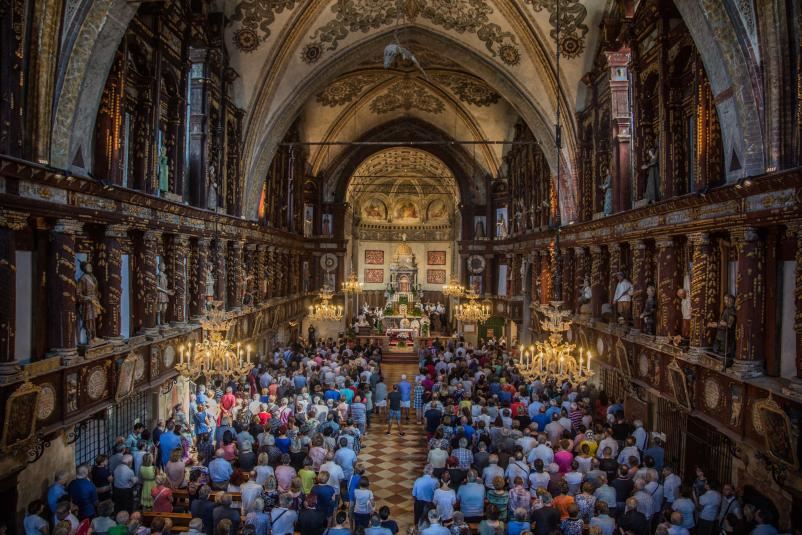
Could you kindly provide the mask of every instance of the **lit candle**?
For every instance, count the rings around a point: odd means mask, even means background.
[[[583,359],[581,352],[580,351],[579,360],[579,374],[581,377],[582,373],[582,369]]]

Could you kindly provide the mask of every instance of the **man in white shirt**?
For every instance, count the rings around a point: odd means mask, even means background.
[[[493,481],[495,477],[504,477],[504,471],[498,464],[498,455],[492,454],[489,457],[489,465],[485,467],[482,474],[482,478],[486,488],[490,490],[494,489]]]
[[[257,475],[256,471],[252,471],[249,476],[249,480],[240,485],[241,501],[242,514],[244,515],[248,513],[255,499],[260,497],[263,490],[262,485],[257,482]]]
[[[720,524],[724,521],[729,514],[733,514],[739,519],[743,519],[743,512],[741,506],[736,497],[734,487],[730,484],[724,484],[722,487],[722,499],[718,519]]]
[[[616,275],[618,282],[616,286],[613,300],[613,304],[616,310],[619,320],[629,321],[631,318],[631,302],[633,290],[633,287],[631,283],[625,276],[623,272],[618,272]]]
[[[605,448],[610,448],[611,452],[612,452],[611,457],[613,458],[617,458],[618,450],[618,443],[612,436],[612,429],[608,427],[605,432],[605,436],[600,442],[598,447],[596,451],[596,455],[599,459],[603,459],[603,453]]]
[[[546,445],[546,437],[543,433],[538,436],[538,445],[530,451],[528,459],[529,464],[534,465],[535,461],[539,459],[547,466],[553,462],[554,458],[554,452],[550,447]]]

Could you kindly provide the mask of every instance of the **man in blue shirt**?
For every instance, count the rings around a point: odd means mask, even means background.
[[[662,471],[664,464],[664,450],[663,445],[665,442],[665,434],[657,432],[652,432],[653,444],[652,446],[644,451],[644,457],[651,457],[654,461],[654,467],[658,472]]]
[[[471,523],[480,522],[484,515],[484,509],[485,489],[483,485],[477,482],[477,473],[473,470],[469,470],[467,477],[467,482],[459,487],[457,494],[457,500],[459,504],[459,508],[463,513],[465,517],[465,521]]]
[[[91,518],[95,516],[95,506],[98,500],[96,489],[95,485],[88,479],[89,473],[89,467],[86,465],[81,465],[77,468],[76,477],[70,484],[68,489],[71,500],[79,509],[79,519]]]
[[[407,377],[405,374],[401,376],[401,380],[398,385],[401,396],[401,407],[402,411],[405,415],[406,420],[409,420],[410,399],[411,389],[411,385],[407,379]]]
[[[228,483],[233,472],[231,465],[224,457],[224,452],[222,449],[218,449],[215,455],[215,459],[209,463],[208,470],[213,489],[226,490]]]
[[[60,499],[68,494],[66,487],[66,483],[68,475],[66,471],[58,471],[55,475],[54,483],[49,488],[47,494],[47,503],[51,512],[55,513],[57,505]]]
[[[424,469],[424,474],[415,480],[413,487],[412,494],[414,498],[414,519],[415,525],[418,525],[425,510],[432,506],[434,493],[438,486],[438,480],[431,476],[433,469],[431,465],[427,464]]]
[[[132,451],[136,449],[140,438],[141,438],[141,434],[144,429],[144,425],[138,422],[134,426],[132,433],[130,433],[126,440],[125,444],[129,451]]]
[[[170,456],[173,450],[181,447],[181,441],[179,436],[174,433],[174,425],[171,421],[167,426],[167,430],[161,435],[159,443],[159,455],[161,463],[161,466],[165,466],[169,462]]]
[[[339,442],[338,441],[339,447],[336,452],[334,458],[334,462],[342,469],[344,476],[344,480],[349,480],[353,474],[354,466],[356,462],[357,456],[353,449],[349,445],[348,440],[344,437],[340,437]]]

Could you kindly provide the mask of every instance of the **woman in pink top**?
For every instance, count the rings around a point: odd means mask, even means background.
[[[182,451],[180,448],[176,448],[171,454],[170,460],[165,467],[165,473],[168,485],[173,489],[181,488],[186,486],[185,473],[185,464],[181,459],[182,455]]]
[[[559,473],[564,474],[571,471],[571,464],[573,460],[573,455],[570,451],[570,442],[566,440],[562,440],[559,444],[559,449],[554,456],[554,461],[559,467]]]

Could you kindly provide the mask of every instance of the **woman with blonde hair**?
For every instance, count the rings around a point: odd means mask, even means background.
[[[148,509],[152,508],[153,504],[153,499],[151,493],[152,489],[156,486],[155,480],[156,476],[156,471],[153,465],[153,455],[148,453],[143,456],[142,464],[140,467],[138,476],[142,483],[140,502],[143,508]]]
[[[167,477],[163,474],[158,474],[155,479],[155,485],[151,490],[151,495],[153,499],[153,503],[152,508],[153,512],[170,513],[173,511],[172,498],[172,490],[167,485]]]

